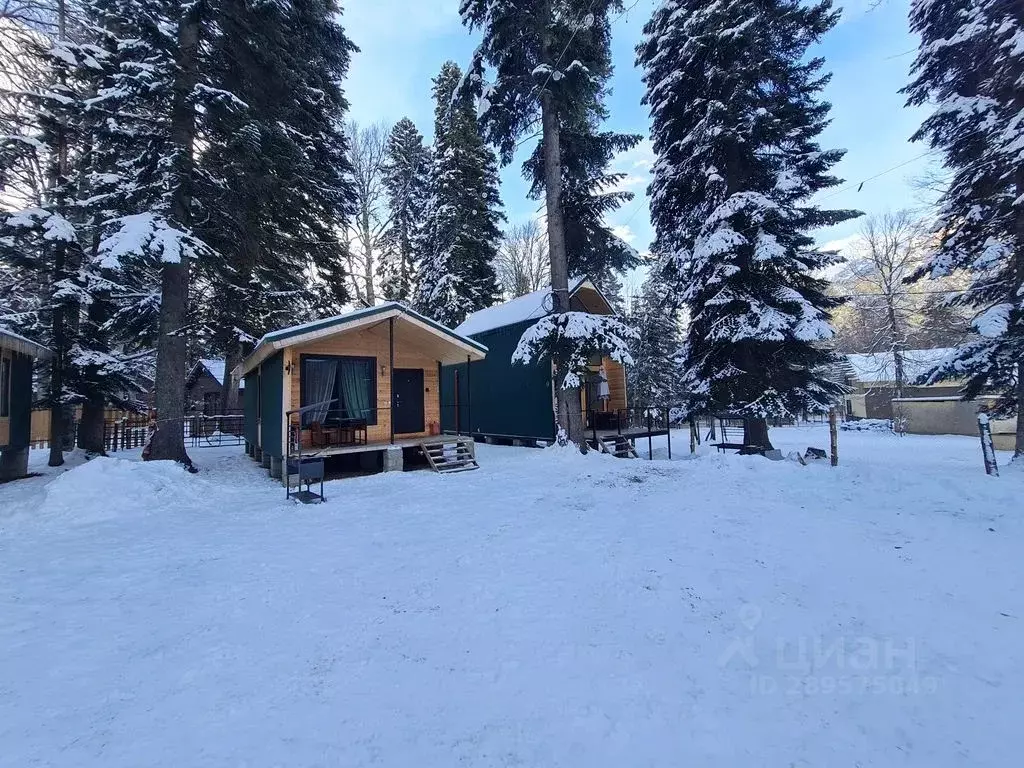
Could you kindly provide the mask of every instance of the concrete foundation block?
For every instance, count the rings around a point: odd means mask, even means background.
[[[28,472],[29,448],[24,446],[23,448],[6,448],[0,451],[0,481],[5,481],[17,479],[26,476]]]
[[[404,462],[403,449],[396,447],[388,448],[384,451],[383,468],[385,472],[399,471],[403,471],[404,467]]]
[[[282,458],[278,457],[271,457],[270,462],[270,474],[272,478],[278,479],[282,479]]]
[[[263,468],[270,470],[271,466],[271,462],[272,458],[270,454],[262,451],[260,458]]]

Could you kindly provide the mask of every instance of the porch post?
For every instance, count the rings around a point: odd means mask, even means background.
[[[473,433],[472,426],[472,404],[471,381],[471,356],[467,354],[467,373],[466,377],[467,387],[466,401],[467,405],[467,433],[472,440]]]
[[[389,416],[390,434],[390,443],[394,445],[395,439],[394,412],[394,404],[395,400],[394,395],[394,317],[392,316],[389,320],[389,386],[391,402],[388,412]]]

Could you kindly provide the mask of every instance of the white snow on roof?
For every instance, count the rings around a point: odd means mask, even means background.
[[[550,288],[545,288],[492,307],[480,310],[468,316],[464,322],[454,330],[461,335],[471,335],[518,323],[526,320],[539,319],[549,314],[553,308]],[[586,277],[579,277],[570,281],[569,289],[571,295],[586,281]]]
[[[202,359],[200,362],[207,370],[222,386],[225,384],[226,364],[224,359]],[[244,390],[245,384],[244,377],[239,381],[239,388]]]
[[[36,356],[49,356],[49,350],[40,344],[28,338],[7,329],[0,327],[0,337],[6,338],[17,345],[29,350]]]
[[[337,315],[310,321],[306,323],[275,330],[264,335],[257,343],[257,347],[269,340],[275,340],[281,337],[289,337],[304,331],[311,330],[322,326],[326,327],[358,319],[363,316],[376,314],[392,309],[411,311],[402,304],[398,302],[389,301],[369,307],[361,308]]]
[[[866,383],[894,382],[896,378],[894,357],[892,352],[852,354],[846,356],[858,381]],[[956,352],[954,348],[933,348],[935,349],[907,350],[903,352],[905,377],[910,384]]]

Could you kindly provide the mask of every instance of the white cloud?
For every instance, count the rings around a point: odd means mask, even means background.
[[[618,225],[612,227],[612,233],[628,244],[632,244],[637,238],[636,234],[633,231],[628,225]]]

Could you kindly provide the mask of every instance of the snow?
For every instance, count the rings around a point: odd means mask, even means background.
[[[895,360],[892,352],[880,352],[876,353],[852,354],[846,356],[853,370],[856,380],[866,383],[888,382],[895,381]],[[956,354],[955,348],[935,348],[933,349],[909,350],[903,351],[905,377],[907,381],[914,381]]]
[[[59,474],[45,468],[45,452],[32,452],[33,469],[49,474],[0,486],[0,736],[4,765],[90,766],[466,765],[581,766],[1008,766],[1018,763],[1016,739],[1024,713],[1024,588],[1020,560],[1024,531],[1019,505],[1024,473],[1006,470],[1000,479],[985,476],[977,439],[843,432],[839,469],[704,452],[689,460],[684,431],[672,440],[676,461],[622,461],[603,456],[479,445],[480,471],[448,476],[419,471],[329,482],[323,506],[289,505],[280,486],[236,449],[194,450],[198,476],[164,464],[101,458]],[[771,430],[782,452],[827,446],[827,431],[819,426]]]
[[[223,386],[225,382],[226,364],[224,358],[218,359],[201,359],[200,362],[215,380]],[[245,378],[239,379],[239,388],[244,390],[245,384]]]
[[[549,314],[553,308],[553,301],[550,288],[545,288],[492,307],[480,310],[469,315],[462,324],[455,328],[455,332],[464,336],[477,334],[529,320],[539,319]],[[586,280],[585,276],[570,280],[569,287],[570,295],[579,289]]]

